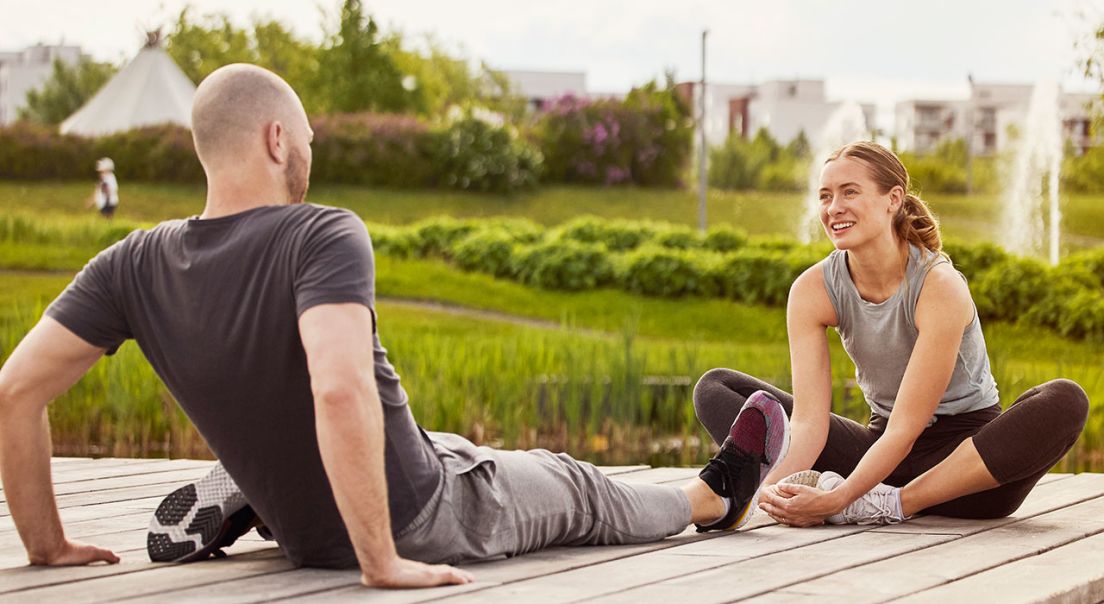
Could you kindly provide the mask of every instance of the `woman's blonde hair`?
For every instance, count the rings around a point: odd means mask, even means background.
[[[893,220],[893,226],[899,238],[912,244],[938,254],[942,253],[942,244],[938,221],[922,199],[910,192],[910,178],[906,169],[898,157],[891,151],[880,144],[869,141],[858,141],[839,148],[828,157],[826,164],[842,157],[857,160],[866,165],[869,175],[879,188],[881,194],[887,193],[895,186],[900,186],[906,195]]]

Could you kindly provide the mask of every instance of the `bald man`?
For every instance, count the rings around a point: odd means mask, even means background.
[[[415,423],[404,392],[375,330],[373,257],[364,222],[346,210],[303,204],[310,172],[312,131],[297,95],[282,79],[258,67],[234,64],[215,71],[197,89],[192,114],[195,148],[207,176],[207,200],[202,215],[135,232],[93,258],[54,302],[0,370],[0,469],[11,512],[32,564],[61,565],[119,561],[112,552],[65,538],[51,488],[46,405],[76,382],[101,356],[133,338],[221,462],[206,478],[173,492],[157,509],[147,545],[153,559],[184,561],[205,557],[249,529],[260,516],[294,565],[360,569],[367,586],[413,587],[472,581],[470,573],[441,564],[518,554],[554,544],[627,543],[656,540],[682,531],[692,520],[703,530],[727,528],[746,519],[760,478],[781,453],[786,418],[777,403],[761,397],[733,425],[733,438],[697,480],[683,488],[613,483],[591,465],[546,452],[504,452],[476,446],[457,435],[424,433]]]

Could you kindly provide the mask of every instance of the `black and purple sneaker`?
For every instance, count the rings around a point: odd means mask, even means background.
[[[698,475],[716,493],[730,502],[728,511],[721,519],[706,525],[696,524],[698,532],[736,529],[745,525],[750,519],[756,506],[759,488],[765,477],[786,454],[789,444],[789,429],[788,418],[780,403],[771,395],[763,391],[756,391],[746,400],[719,451]]]

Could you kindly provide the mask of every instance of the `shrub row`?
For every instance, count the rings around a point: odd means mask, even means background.
[[[825,244],[803,245],[784,238],[748,238],[741,230],[718,226],[704,236],[685,227],[659,223],[607,220],[585,217],[548,230],[523,219],[467,221],[439,217],[406,227],[369,226],[378,253],[400,257],[435,257],[449,260],[461,268],[548,289],[573,291],[606,286],[651,296],[670,297],[695,296],[727,298],[743,302],[779,306],[785,304],[791,284],[799,274],[827,255],[831,248]],[[944,249],[958,268],[968,279],[979,314],[983,319],[1016,322],[1043,327],[1068,337],[1104,340],[1104,250],[1073,255],[1054,268],[1033,259],[1012,256],[993,244],[949,242]]]
[[[402,188],[434,187],[506,193],[534,187],[542,171],[542,154],[508,128],[488,123],[469,113],[462,113],[451,120],[433,128],[414,117],[400,115],[368,114],[326,116],[311,121],[314,132],[312,182],[354,184]],[[48,128],[25,124],[0,129],[0,179],[28,180],[93,179],[95,159],[105,156],[113,158],[120,180],[203,183],[204,175],[195,153],[190,133],[186,129],[169,126],[144,128],[97,139],[61,135]]]

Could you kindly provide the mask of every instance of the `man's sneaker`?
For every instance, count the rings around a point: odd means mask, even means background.
[[[789,444],[789,431],[788,418],[780,403],[768,393],[758,390],[748,398],[730,429],[729,435],[722,444],[718,453],[708,463],[699,476],[716,493],[727,500],[728,509],[723,517],[713,523],[696,525],[698,532],[739,528],[749,521],[755,508],[760,485],[765,477],[786,454]]]
[[[228,547],[257,524],[259,519],[236,484],[220,463],[216,463],[213,469],[201,480],[177,489],[165,498],[154,513],[147,537],[147,551],[150,559],[155,562],[189,562],[222,555],[221,548]]]
[[[825,519],[828,524],[895,524],[904,521],[901,505],[899,488],[880,483],[871,490],[851,503],[841,512]],[[827,471],[823,473],[811,470],[796,473],[780,481],[780,483],[802,484],[824,490],[834,490],[846,480],[838,473]]]

